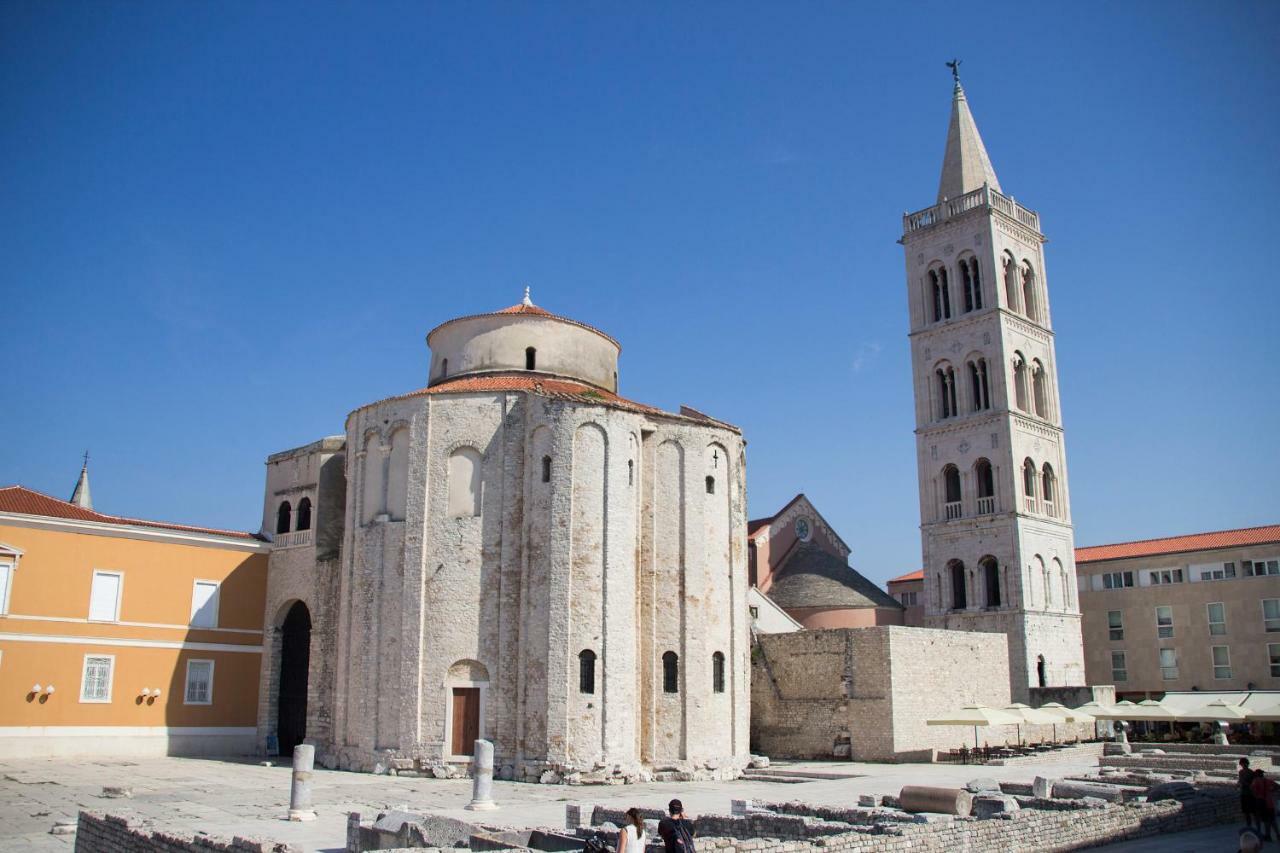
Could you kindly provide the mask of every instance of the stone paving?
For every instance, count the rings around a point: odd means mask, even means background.
[[[306,823],[286,822],[291,769],[286,765],[262,767],[256,761],[173,758],[145,759],[32,759],[0,761],[0,850],[70,851],[74,837],[48,834],[55,821],[73,820],[81,808],[137,813],[160,822],[223,835],[244,834],[290,842],[308,851],[342,851],[347,811],[360,811],[366,819],[390,808],[424,811],[507,826],[562,826],[566,802],[588,802],[616,807],[643,806],[661,809],[670,798],[679,796],[690,813],[730,814],[730,799],[747,798],[771,801],[800,800],[819,805],[853,805],[859,794],[897,793],[904,784],[959,785],[980,775],[1002,781],[1029,781],[1036,775],[1061,776],[1091,770],[1095,759],[1078,759],[1031,767],[866,764],[847,762],[776,763],[770,770],[816,772],[831,777],[791,784],[772,781],[661,783],[627,786],[559,786],[495,782],[494,794],[500,809],[480,814],[463,809],[470,799],[470,781],[396,777],[318,770],[313,784],[317,821]],[[103,798],[103,786],[130,786],[131,799]],[[1235,837],[1225,827],[1220,834],[1225,840]]]

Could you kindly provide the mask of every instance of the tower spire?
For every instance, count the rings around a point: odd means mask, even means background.
[[[956,198],[981,187],[984,183],[999,191],[1000,185],[968,105],[967,100],[959,79],[958,69],[961,60],[953,60],[945,64],[951,69],[954,81],[952,108],[937,201],[949,198]]]
[[[524,289],[524,295],[522,300],[522,304],[526,306],[532,306],[533,304],[531,298],[531,290],[530,286],[526,285]]]
[[[85,509],[93,510],[87,468],[90,453],[86,450],[84,454],[82,468],[71,497],[70,502]]]

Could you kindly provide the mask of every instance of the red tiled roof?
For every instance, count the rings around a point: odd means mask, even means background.
[[[519,303],[492,313],[501,314],[511,314],[524,313],[541,315],[550,317],[555,315],[538,306],[530,304]]]
[[[1208,550],[1272,543],[1280,543],[1280,525],[1268,525],[1258,527],[1202,533],[1096,546],[1080,547],[1075,549],[1076,563],[1092,562],[1125,558]]]
[[[146,527],[179,531],[211,534],[249,540],[257,540],[256,536],[250,533],[145,520],[102,514],[21,486],[0,487],[0,512],[68,519],[72,520]]]
[[[916,581],[922,581],[924,574],[922,569],[890,579],[888,583]]]

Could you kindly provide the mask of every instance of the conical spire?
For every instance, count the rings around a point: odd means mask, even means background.
[[[984,182],[999,192],[999,183],[970,110],[956,70],[953,66],[955,77],[952,109],[938,195],[939,202],[946,198],[957,198],[969,192],[981,188]]]
[[[84,460],[81,471],[72,495],[69,502],[88,510],[93,510],[87,468],[89,455],[87,450],[84,455]]]

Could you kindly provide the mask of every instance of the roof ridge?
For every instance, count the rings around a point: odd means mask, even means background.
[[[1248,532],[1273,528],[1280,528],[1280,523],[1274,523],[1247,527],[1218,530],[1203,531],[1196,533],[1167,535],[1134,540],[1129,540],[1091,545],[1076,546],[1075,551],[1101,548],[1116,547],[1126,545],[1138,545],[1171,540],[1206,536]]]
[[[12,512],[19,515],[31,515],[48,518],[61,518],[74,521],[91,521],[99,523],[199,532],[245,539],[257,539],[257,535],[251,532],[157,520],[137,518],[108,514],[82,507],[68,501],[20,484],[0,488],[0,492],[15,490],[33,495],[65,508],[75,515],[58,516],[45,512],[27,512],[22,509],[10,510],[0,509],[0,512]]]

